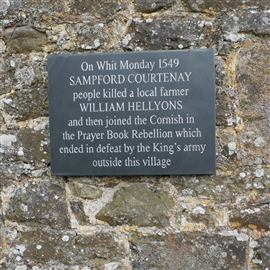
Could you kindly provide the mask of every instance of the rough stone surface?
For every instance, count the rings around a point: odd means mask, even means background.
[[[149,0],[145,1],[141,0],[134,0],[135,8],[137,11],[147,13],[156,11],[160,9],[166,9],[171,7],[177,1],[173,0],[167,0],[163,1],[159,0]]]
[[[33,51],[33,50],[38,51],[42,51],[42,46],[45,45],[46,40],[46,36],[45,33],[35,29],[29,26],[20,26],[22,27],[8,28],[6,29],[4,33],[4,40],[7,46],[7,48],[8,52],[13,53],[27,53]]]
[[[0,0],[0,211],[0,269],[17,270],[74,270],[180,269],[236,269],[265,270],[269,268],[269,249],[270,153],[269,149],[270,131],[270,53],[270,5],[268,0],[229,1],[191,0],[133,0],[102,1],[70,0]],[[132,176],[84,176],[80,177],[52,176],[50,169],[50,142],[49,129],[47,56],[51,54],[90,53],[159,50],[197,49],[206,47],[215,49],[216,103],[216,154],[217,170],[216,175]]]
[[[223,29],[224,31],[233,32],[237,32],[241,33],[242,32],[247,32],[245,33],[251,32],[257,35],[269,35],[270,33],[270,14],[269,12],[257,11],[243,11],[240,13],[229,13],[224,19]]]
[[[254,263],[254,267],[256,264],[258,266],[255,268],[255,267],[252,269],[262,269],[266,269],[270,267],[270,255],[269,257],[270,251],[270,239],[268,238],[263,239],[260,239],[256,241],[256,246],[254,250],[255,250],[252,261]]]
[[[4,105],[5,109],[14,119],[23,121],[44,116],[48,116],[47,91],[43,89],[23,89],[16,92],[10,97],[3,100]],[[31,100],[34,99],[34,102]]]
[[[5,16],[10,6],[10,2],[7,0],[2,0],[0,3],[0,16],[3,15],[1,16]]]
[[[38,230],[34,230],[18,232],[16,239],[10,241],[11,249],[13,252],[13,260],[18,262],[18,255],[20,258],[20,264],[26,263],[43,264],[49,263],[55,267],[55,266],[59,265],[61,269],[68,267],[73,267],[77,265],[83,265],[86,267],[95,267],[95,269],[104,269],[102,266],[111,260],[116,261],[122,259],[125,255],[123,247],[119,246],[111,234],[101,233],[95,233],[82,237],[82,235],[76,235],[74,231],[65,231],[47,230],[46,232]]]
[[[18,134],[18,141],[19,149],[21,148],[23,152],[23,159],[29,163],[34,160],[39,160],[43,162],[48,162],[49,164],[49,152],[48,135],[46,132],[44,135],[44,131],[39,131],[33,130],[29,128],[24,128],[26,129],[21,129],[19,133]]]
[[[85,213],[84,209],[83,208],[83,203],[81,201],[77,200],[72,200],[71,202],[70,200],[70,205],[72,212],[75,216],[77,220],[80,225],[88,225],[89,223],[89,219]]]
[[[245,269],[245,259],[247,248],[247,241],[243,242],[238,241],[235,237],[222,236],[216,235],[211,236],[200,233],[182,233],[182,234],[159,236],[139,237],[131,241],[132,261],[133,269],[179,269],[179,266],[184,267],[185,270],[201,269],[201,270],[232,269]]]
[[[255,229],[268,231],[270,228],[270,223],[269,210],[267,206],[263,206],[257,205],[259,206],[255,206],[238,210],[233,210],[230,215],[230,222],[231,226],[236,227],[257,228]]]
[[[114,197],[112,202],[105,206],[96,216],[97,219],[102,220],[107,222],[113,226],[125,224],[143,226],[164,226],[169,225],[169,214],[172,209],[174,204],[172,198],[170,198],[168,194],[162,191],[158,190],[154,190],[148,189],[145,184],[137,184],[127,188],[123,188],[116,193]]]
[[[90,13],[91,15],[95,15],[106,16],[115,14],[115,13],[127,8],[127,1],[123,0],[112,1],[104,0],[100,0],[102,1],[95,0],[90,2],[86,0],[82,0],[82,1],[78,0],[74,0],[70,10],[72,10],[76,12],[86,13]]]
[[[182,18],[170,18],[166,20],[158,19],[152,19],[143,21],[137,20],[132,23],[128,33],[130,37],[130,41],[128,42],[127,47],[133,50],[140,50],[141,47],[148,50],[167,49],[177,49],[190,48],[195,46],[199,47],[207,45],[208,36],[211,34],[211,19],[209,22],[205,21],[203,17],[186,16]],[[160,33],[164,33],[161,36]]]
[[[69,185],[74,195],[82,198],[89,199],[96,199],[101,197],[103,193],[102,189],[95,187],[94,187],[91,185],[90,185],[89,181],[85,180],[79,180],[75,181],[69,182]]]
[[[52,1],[48,0],[23,0],[25,1],[19,0],[9,0],[10,4],[9,13],[13,14],[22,10],[24,11],[31,12],[38,11],[39,13],[50,12],[54,13],[55,12],[62,12],[67,10],[67,2],[63,0]]]
[[[9,206],[5,214],[6,218],[10,220],[18,222],[22,222],[28,225],[33,226],[45,226],[47,225],[53,228],[58,229],[65,229],[70,227],[70,222],[68,214],[67,204],[65,200],[65,190],[61,186],[57,184],[53,184],[48,181],[40,183],[35,183],[35,182],[25,186],[20,186],[16,188],[10,201]]]
[[[214,4],[212,0],[184,0],[192,10],[197,11],[205,12],[206,11],[217,11],[234,9],[243,7],[262,7],[265,5],[269,5],[269,4],[267,0],[255,0],[245,1],[241,0],[229,1],[225,1],[219,0],[214,2]]]

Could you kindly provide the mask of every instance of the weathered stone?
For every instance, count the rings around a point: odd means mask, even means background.
[[[1,56],[0,61],[0,84],[1,82],[0,91],[0,95],[5,93],[7,92],[6,85],[8,84],[9,78],[8,73],[7,75],[7,70],[5,61]]]
[[[228,120],[228,118],[231,114],[230,106],[231,100],[225,93],[217,93],[216,98],[216,122],[218,126],[227,126],[228,124],[227,118]]]
[[[237,13],[231,13],[225,16],[224,18],[224,22],[222,26],[224,32],[225,31],[235,33],[239,33],[243,32],[247,33],[251,32],[257,35],[269,35],[270,33],[270,14],[269,12],[251,11],[243,11],[245,12]],[[230,34],[224,35],[228,38],[230,38]]]
[[[81,265],[95,269],[104,269],[104,265],[109,262],[123,259],[126,255],[125,251],[122,245],[119,245],[113,234],[100,233],[96,233],[84,235],[82,234],[76,235],[75,231],[68,231],[48,230],[44,231],[40,230],[31,230],[24,232],[19,232],[17,238],[10,242],[13,256],[13,264],[21,264],[25,262],[42,266],[52,266],[57,269],[64,269],[59,265],[63,264],[63,267]],[[19,256],[20,258],[19,262],[17,261]]]
[[[105,24],[88,25],[82,24],[77,24],[75,28],[75,30],[77,37],[77,41],[80,42],[82,50],[83,49],[89,49],[87,50],[93,49],[97,49],[101,47],[102,46],[106,45],[106,41],[108,40],[109,35],[107,31],[107,28],[103,25]]]
[[[254,268],[257,269],[269,269],[270,267],[270,239],[266,237],[264,239],[260,239],[256,240],[257,244],[255,248],[254,249],[254,254],[252,260],[252,261],[254,264],[259,266],[259,268]]]
[[[77,220],[80,225],[85,225],[89,224],[89,219],[86,215],[83,208],[83,203],[81,201],[77,200],[72,200],[71,202],[70,200],[70,205],[71,209]]]
[[[73,181],[69,183],[69,185],[74,195],[82,198],[89,199],[96,199],[101,197],[103,193],[103,191],[99,188],[94,187],[86,180],[81,180],[76,181]]]
[[[3,257],[2,256],[3,249],[4,237],[4,218],[1,210],[0,215],[0,259],[1,261]],[[0,201],[0,204],[2,210],[2,201]],[[0,179],[1,181],[1,177]]]
[[[57,184],[53,184],[48,181],[45,181],[40,183],[30,184],[26,186],[21,186],[17,187],[10,201],[8,210],[5,214],[7,219],[17,222],[22,222],[31,226],[49,226],[56,229],[65,229],[70,227],[70,222],[68,212],[67,205],[64,188]]]
[[[166,9],[171,7],[176,1],[174,0],[164,0],[166,1],[158,0],[136,0],[134,1],[135,7],[135,9],[140,12],[147,13],[156,11],[160,9]]]
[[[132,263],[133,269],[169,269],[173,270],[177,269],[181,266],[186,270],[191,270],[198,269],[202,270],[231,269],[245,269],[248,244],[248,241],[240,242],[233,236],[209,235],[195,232],[191,233],[181,233],[173,235],[140,237],[133,239],[132,240],[130,245],[132,253]]]
[[[1,0],[0,3],[0,19],[5,16],[10,6],[10,4],[9,0]]]
[[[230,214],[229,221],[232,227],[241,227],[254,229],[263,230],[269,230],[270,228],[270,222],[269,211],[268,207],[264,206],[253,206],[255,207],[243,208],[238,210],[238,209],[233,210]]]
[[[236,82],[238,86],[238,90],[239,108],[238,112],[244,123],[243,127],[239,132],[238,137],[242,143],[242,147],[237,151],[237,156],[243,165],[252,165],[256,160],[256,156],[262,156],[265,164],[270,163],[270,155],[268,142],[270,142],[269,132],[270,128],[270,97],[269,93],[270,85],[270,69],[265,67],[267,66],[270,60],[269,50],[270,50],[270,41],[258,41],[256,42],[249,40],[245,44],[238,52],[236,60]],[[266,142],[262,144],[258,148],[258,138]]]
[[[229,1],[217,0],[219,1],[205,0],[184,0],[185,3],[194,11],[198,11],[202,12],[209,11],[217,11],[224,10],[237,9],[245,7],[262,7],[265,5],[269,4],[268,0],[255,0],[245,1],[241,0]]]
[[[40,13],[49,12],[53,13],[58,12],[63,12],[69,9],[67,7],[67,2],[64,0],[59,0],[55,1],[45,0],[9,0],[10,4],[10,9],[9,7],[8,13],[15,14],[22,10],[25,12],[34,12],[38,11]]]
[[[49,155],[50,151],[48,142],[49,138],[48,130],[38,130],[36,131],[32,129],[28,128],[24,128],[19,131],[19,132],[17,136],[17,144],[18,150],[19,148],[21,152],[20,157],[25,161],[29,162],[30,163],[34,161],[32,160],[37,160],[41,161],[45,163],[49,163],[50,161],[50,157]]]
[[[239,269],[262,270],[270,269],[270,251],[268,207],[270,188],[270,154],[269,150],[270,110],[269,53],[270,49],[269,0],[215,0],[145,0],[88,1],[84,0],[0,0],[0,189],[1,193],[0,214],[0,269],[25,270],[46,270],[50,269],[75,270],[180,269],[227,269]],[[50,171],[47,87],[48,80],[47,55],[68,53],[133,51],[190,49],[203,47],[215,49],[216,104],[216,151],[217,175],[131,176],[52,177]],[[76,91],[92,91],[93,86],[80,86]],[[90,127],[93,132],[98,127]],[[63,84],[69,83],[63,78]],[[180,62],[179,69],[184,69]]]
[[[116,193],[112,201],[105,206],[96,216],[97,219],[105,221],[114,226],[126,224],[132,225],[145,226],[165,226],[169,225],[169,221],[170,213],[174,205],[173,199],[169,195],[169,194],[160,190],[154,189],[152,190],[144,184],[136,184],[126,188],[122,188],[118,191]]]
[[[0,74],[1,78],[0,76],[1,79],[2,77],[5,73],[6,69],[6,65],[5,60],[3,57],[0,57]]]
[[[70,231],[66,231],[48,230],[46,232],[41,230],[30,230],[32,231],[21,232],[18,236],[16,240],[12,243],[13,253],[22,258],[22,260],[34,262],[43,264],[47,262],[53,262],[58,260],[60,262],[69,262],[72,257],[73,251],[72,245],[74,245],[76,236],[74,232]]]
[[[32,51],[42,51],[43,49],[42,47],[45,45],[47,38],[45,33],[37,30],[29,26],[20,26],[22,27],[7,28],[4,32],[4,40],[7,46],[7,51],[10,53],[28,53]]]
[[[129,29],[127,34],[130,38],[124,45],[128,48],[134,50],[142,49],[147,50],[170,49],[179,49],[194,47],[200,47],[206,45],[211,34],[211,26],[212,22],[207,22],[204,18],[189,16],[191,17],[177,18],[172,18],[164,20],[158,19],[152,19],[144,21],[134,21],[131,25]]]
[[[113,261],[117,261],[124,258],[126,255],[124,248],[124,246],[118,243],[117,238],[113,235],[108,233],[104,233],[100,232],[92,235],[79,235],[76,239],[76,246],[77,252],[73,259],[73,264],[87,265],[92,266],[90,265],[96,266],[104,264]],[[103,269],[105,268],[100,268]]]
[[[118,12],[119,11],[127,8],[127,1],[125,0],[120,0],[114,1],[104,0],[98,1],[100,0],[95,0],[90,2],[86,0],[74,0],[72,6],[71,5],[71,10],[75,12],[88,13],[92,15],[96,15],[105,16],[112,15]]]
[[[3,100],[5,111],[10,115],[17,121],[23,121],[40,117],[48,116],[48,95],[46,90],[38,88],[33,89],[23,89],[15,92],[14,94],[7,98],[4,98]]]
[[[232,177],[221,176],[215,175],[209,176],[194,176],[186,177],[180,176],[170,177],[169,181],[173,184],[178,191],[181,197],[188,197],[190,196],[195,197],[199,197],[208,198],[216,201],[221,203],[228,202],[235,202],[236,198],[245,192],[247,179],[243,179],[239,177],[234,180],[236,176]],[[233,165],[228,164],[228,168]]]
[[[187,222],[194,223],[200,223],[204,224],[209,227],[213,227],[215,223],[216,217],[215,212],[209,206],[197,205],[196,207],[191,210],[193,211],[187,212],[184,207],[182,210],[181,216],[185,216]]]

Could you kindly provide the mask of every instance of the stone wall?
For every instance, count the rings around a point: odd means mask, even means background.
[[[0,251],[1,269],[29,270],[68,269],[119,269],[158,270],[193,269],[208,270],[215,269],[270,269],[270,149],[270,7],[269,0],[236,0],[232,1],[188,0],[66,0],[0,0],[0,158],[1,217],[0,222],[1,247]],[[53,177],[50,172],[47,74],[47,55],[54,53],[86,53],[128,51],[189,49],[202,47],[215,48],[216,89],[217,174],[209,176],[97,177]]]

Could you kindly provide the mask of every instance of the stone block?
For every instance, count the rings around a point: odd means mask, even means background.
[[[102,1],[96,0],[91,1],[85,0],[74,0],[71,6],[71,11],[73,12],[86,13],[90,13],[91,15],[98,16],[103,16],[105,17],[109,15],[112,15],[118,12],[127,8],[127,1],[125,0],[110,1],[106,0],[100,0]]]
[[[29,119],[33,119],[35,118],[48,116],[48,104],[47,100],[48,98],[48,94],[46,90],[41,88],[36,88],[32,89],[24,89],[16,91],[15,93],[7,98],[4,98],[3,101],[5,111],[17,121],[25,121]]]
[[[269,210],[267,206],[257,206],[246,208],[232,210],[229,217],[229,221],[231,225],[231,226],[236,227],[248,228],[252,229],[263,230],[268,231],[270,228],[270,223]]]
[[[231,269],[238,270],[246,269],[246,263],[248,243],[247,241],[238,241],[236,237],[232,236],[210,235],[193,232],[191,233],[170,234],[165,236],[142,236],[132,239],[130,246],[132,252],[131,256],[133,269],[161,269],[172,270],[179,269],[192,270],[197,269],[204,270]]]
[[[86,25],[88,24],[77,24],[74,30],[76,34],[77,40],[77,42],[81,44],[81,48],[89,50],[93,49],[97,49],[105,45],[109,38],[109,35],[107,27],[106,28],[104,24]]]
[[[75,216],[75,217],[80,225],[88,225],[89,223],[89,219],[86,215],[83,207],[83,203],[79,200],[72,200],[71,202],[70,200],[70,205],[72,212]]]
[[[223,23],[222,27],[223,31],[225,31],[233,33],[253,33],[257,35],[269,35],[270,33],[270,14],[269,12],[257,11],[244,11],[235,13],[229,13],[223,17]],[[229,40],[230,36],[228,33],[227,37]]]
[[[239,101],[238,112],[243,121],[243,129],[238,132],[238,139],[242,142],[242,147],[237,151],[237,156],[243,165],[250,165],[260,158],[262,159],[262,163],[266,164],[270,164],[270,158],[269,145],[270,139],[269,135],[270,125],[270,96],[269,92],[270,86],[270,71],[269,67],[270,57],[269,53],[270,47],[270,43],[268,39],[254,41],[250,40],[246,41],[244,45],[237,54],[236,61],[236,72],[235,76],[237,85],[237,97]]]
[[[10,4],[8,11],[9,14],[17,14],[21,11],[28,12],[34,12],[45,13],[49,12],[51,13],[67,11],[68,9],[67,2],[64,0],[51,1],[49,0],[9,0]]]
[[[192,176],[188,177],[178,176],[170,177],[170,182],[174,185],[178,192],[180,197],[192,197],[207,198],[214,201],[222,203],[229,202],[234,202],[236,198],[242,194],[245,190],[245,179],[238,178],[236,182],[233,177],[229,177],[217,175],[213,175],[209,176],[195,176],[197,177]]]
[[[77,269],[78,265],[93,269],[103,269],[106,263],[119,261],[124,258],[126,254],[124,248],[120,245],[112,234],[99,232],[85,235],[77,234],[73,231],[66,230],[62,231],[48,229],[46,230],[30,230],[23,232],[18,232],[18,237],[10,241],[11,251],[10,255],[13,268],[15,264],[20,265],[25,263],[42,267],[56,269]]]
[[[149,188],[144,184],[136,184],[129,187],[123,188],[116,192],[113,198],[112,202],[108,203],[96,216],[97,219],[108,222],[110,225],[114,226],[128,224],[128,225],[149,226],[158,226],[160,227],[169,225],[169,221],[170,213],[174,205],[173,199],[169,195],[168,193],[157,189],[153,189]]]
[[[32,51],[41,51],[43,50],[43,46],[45,46],[47,39],[47,37],[45,33],[37,30],[29,26],[23,26],[19,27],[13,27],[5,29],[4,34],[4,40],[6,44],[8,53],[28,53]]]
[[[50,161],[50,156],[49,141],[48,143],[49,138],[48,129],[44,130],[35,130],[28,128],[23,128],[18,132],[17,139],[17,149],[21,149],[20,156],[25,162],[31,163],[35,161],[41,161],[45,163],[49,163]]]
[[[0,19],[5,16],[10,6],[10,4],[9,0],[1,0],[0,5]]]
[[[56,229],[66,229],[70,227],[70,222],[64,188],[57,184],[50,183],[48,180],[43,182],[34,184],[30,184],[26,186],[18,186],[16,190],[10,200],[9,204],[8,209],[5,214],[5,217],[10,220],[13,221],[26,224],[30,226],[49,226]]]
[[[207,22],[204,18],[189,16],[181,18],[169,18],[165,20],[161,19],[148,19],[144,21],[137,20],[132,23],[127,33],[126,37],[129,36],[124,45],[131,50],[148,50],[171,49],[181,49],[193,47],[201,47],[206,45],[211,34],[211,21]]]
[[[265,5],[269,4],[268,0],[255,0],[245,1],[241,0],[227,1],[220,0],[216,1],[208,0],[184,0],[185,3],[194,11],[200,12],[211,11],[217,11],[235,9],[240,9],[244,7],[262,7]]]
[[[269,269],[270,267],[270,239],[267,237],[263,238],[265,239],[260,239],[256,240],[257,244],[255,248],[254,247],[254,252],[252,260],[252,262],[256,265],[260,267],[254,269]]]
[[[70,181],[69,184],[70,188],[72,192],[75,196],[80,197],[86,199],[97,199],[101,197],[103,193],[102,189],[95,187],[94,187],[90,184],[88,179],[86,180],[78,180]]]
[[[135,9],[139,12],[148,13],[156,11],[162,9],[167,9],[174,5],[176,1],[174,0],[153,0],[136,0],[134,1]]]

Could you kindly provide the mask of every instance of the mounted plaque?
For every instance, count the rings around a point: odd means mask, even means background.
[[[52,175],[164,175],[187,174],[214,174],[216,170],[215,147],[215,84],[214,51],[210,49],[198,50],[158,51],[115,53],[101,53],[66,55],[48,55],[49,89],[51,164]]]

